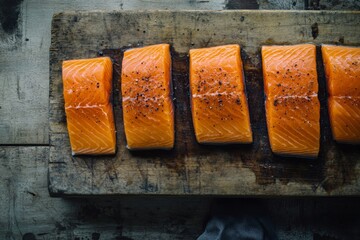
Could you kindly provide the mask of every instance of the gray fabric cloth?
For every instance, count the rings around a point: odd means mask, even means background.
[[[220,199],[213,204],[211,212],[211,218],[206,224],[205,231],[196,240],[278,240],[277,236],[273,226],[266,216],[266,210],[262,206],[262,202],[257,200],[251,199],[240,200],[236,199]]]
[[[277,238],[275,233],[270,223],[267,221],[261,218],[250,216],[239,216],[235,217],[231,216],[226,217],[224,216],[222,217],[214,217],[209,221],[203,234],[198,237],[198,240],[276,240]]]

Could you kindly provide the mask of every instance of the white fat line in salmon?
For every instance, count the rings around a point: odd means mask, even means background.
[[[104,111],[102,107],[107,106],[105,105],[88,105],[80,106],[82,105],[78,105],[76,106],[69,106],[64,108],[67,109],[75,109],[90,108],[96,108],[101,109],[101,110],[105,116],[109,115]]]

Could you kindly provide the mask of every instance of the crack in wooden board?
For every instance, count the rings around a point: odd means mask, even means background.
[[[52,38],[50,52],[50,142],[49,189],[52,196],[139,194],[193,195],[289,196],[360,195],[360,149],[355,146],[347,146],[336,144],[331,138],[326,106],[325,82],[320,53],[318,47],[319,97],[321,104],[321,151],[318,159],[312,160],[279,157],[272,154],[269,145],[266,127],[261,67],[260,46],[272,44],[294,44],[312,42],[318,45],[322,43],[353,45],[360,46],[360,12],[273,11],[131,11],[109,12],[68,12],[54,15],[52,25]],[[203,146],[196,143],[193,132],[189,102],[188,75],[188,60],[187,53],[190,48],[213,46],[231,43],[237,43],[241,45],[252,126],[254,134],[254,141],[253,145]],[[125,138],[123,130],[121,102],[118,82],[123,50],[130,47],[154,44],[163,42],[170,43],[172,47],[174,96],[175,100],[176,145],[172,151],[153,151],[131,152],[125,148]],[[113,99],[117,130],[118,148],[116,156],[94,157],[71,157],[63,104],[61,72],[61,62],[66,59],[94,57],[100,54],[112,57],[114,64],[114,94]],[[319,32],[314,40],[312,30],[315,22]]]

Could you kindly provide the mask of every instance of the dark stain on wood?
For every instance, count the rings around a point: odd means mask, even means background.
[[[25,233],[22,237],[23,240],[36,240],[36,236],[32,233]]]
[[[318,233],[314,233],[313,236],[313,240],[340,240],[339,238],[333,237],[325,234],[325,235],[320,234]]]
[[[20,4],[21,4],[23,0],[14,0],[10,1],[6,0],[1,0],[0,3],[1,3],[0,12],[0,21],[2,29],[7,33],[10,34],[14,33],[18,28],[18,21],[20,14]]]
[[[230,0],[226,2],[225,9],[259,9],[259,5],[257,1],[255,0],[242,1],[236,0]]]
[[[309,0],[305,1],[305,8],[309,10],[320,10],[320,0]]]
[[[345,40],[343,36],[339,37],[339,42],[340,44],[344,44],[345,42]]]
[[[311,30],[313,39],[316,39],[317,38],[319,34],[319,30],[318,23],[315,23],[311,25]]]

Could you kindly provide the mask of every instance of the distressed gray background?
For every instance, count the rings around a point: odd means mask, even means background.
[[[47,176],[49,143],[48,126],[49,56],[51,18],[53,13],[68,10],[84,10],[189,9],[211,9],[215,10],[230,9],[313,9],[360,10],[360,1],[356,0],[253,0],[249,1],[221,0],[206,1],[194,0],[140,0],[124,1],[109,0],[105,2],[93,0],[54,0],[50,1],[36,0],[0,0],[0,224],[0,239],[157,239],[193,239],[200,234],[209,211],[213,198],[185,197],[180,198],[168,197],[146,197],[132,196],[117,198],[65,199],[49,198],[47,186]],[[360,234],[359,225],[360,206],[358,198],[319,198],[315,199],[261,199],[256,201],[273,220],[281,239],[353,239]],[[256,200],[250,199],[239,199],[239,205],[246,205]]]

